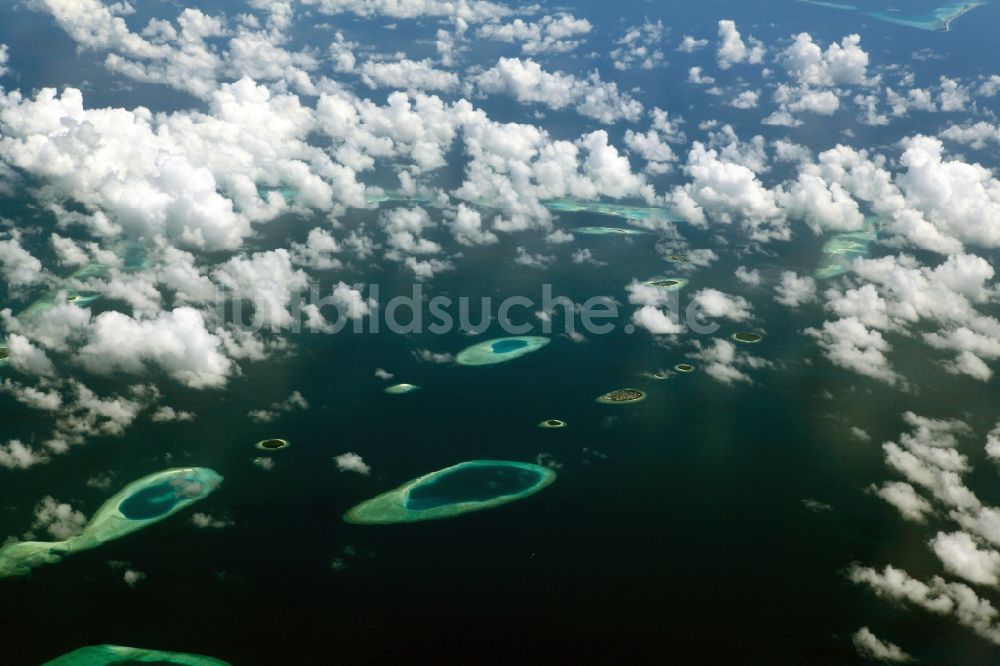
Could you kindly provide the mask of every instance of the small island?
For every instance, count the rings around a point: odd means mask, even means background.
[[[656,278],[643,283],[644,285],[654,287],[661,288],[668,291],[673,291],[681,289],[688,284],[688,280],[683,278]]]
[[[671,254],[666,257],[668,261],[679,263],[688,263],[689,259],[687,254]]]
[[[658,370],[649,375],[652,379],[660,380],[665,380],[669,378],[669,374],[662,370]]]
[[[763,336],[759,334],[751,332],[737,332],[732,335],[731,339],[740,343],[752,344],[759,343],[763,338]]]
[[[680,373],[689,373],[693,372],[695,368],[693,365],[685,363],[679,363],[674,366],[674,370]]]
[[[9,347],[5,344],[0,344],[0,367],[4,366],[8,364],[10,360],[10,352]]]
[[[488,365],[510,361],[542,348],[550,342],[549,338],[538,336],[512,336],[514,337],[497,338],[478,343],[463,350],[456,356],[456,364],[467,366],[477,366]]]
[[[254,445],[258,450],[273,451],[281,450],[286,448],[291,445],[287,440],[279,438],[273,438],[269,439],[266,439],[259,441]]]
[[[549,468],[529,463],[492,460],[475,460],[458,464],[414,479],[393,490],[357,505],[344,515],[344,521],[353,524],[394,524],[455,517],[467,513],[497,507],[535,494],[553,482],[557,475]]]
[[[558,419],[548,419],[539,423],[538,426],[539,428],[550,429],[555,429],[564,428],[568,425],[565,421]]]
[[[632,388],[623,388],[606,393],[596,399],[597,403],[617,405],[639,402],[645,400],[646,395],[643,391]]]
[[[385,388],[384,392],[391,395],[400,395],[409,393],[420,389],[420,387],[416,385],[408,383],[400,383]]]
[[[42,666],[105,666],[148,663],[152,664],[186,666],[231,666],[228,662],[200,655],[144,649],[112,645],[96,645],[81,648],[50,661],[45,662]]]

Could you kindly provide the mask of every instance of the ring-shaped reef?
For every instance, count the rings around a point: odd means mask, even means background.
[[[230,663],[214,658],[200,655],[144,649],[112,645],[97,645],[81,648],[43,664],[42,666],[104,666],[147,663],[160,665],[197,666],[230,666]]]
[[[456,357],[456,361],[459,365],[472,366],[489,365],[513,360],[542,348],[550,342],[549,338],[538,336],[514,336],[493,339],[475,344],[461,351]]]
[[[287,440],[279,438],[271,438],[267,439],[261,440],[255,444],[255,448],[265,451],[278,451],[286,448],[291,445]]]
[[[406,394],[420,389],[420,387],[416,385],[408,383],[400,383],[385,388],[384,392],[391,395],[397,395]]]
[[[732,334],[731,339],[736,342],[748,344],[755,344],[760,342],[763,338],[761,334],[750,332],[739,332]]]
[[[539,428],[548,429],[557,429],[564,428],[568,425],[566,422],[560,419],[548,419],[541,421],[538,425]]]
[[[414,479],[393,490],[357,505],[344,515],[344,521],[354,524],[394,524],[455,517],[463,514],[492,508],[527,497],[540,491],[555,480],[557,474],[549,468],[529,463],[492,460],[475,460],[461,463]]]
[[[573,233],[577,233],[587,235],[596,235],[600,236],[607,235],[616,235],[623,236],[642,235],[646,233],[640,230],[617,227],[597,226],[585,226],[576,228],[569,230]]]
[[[646,399],[646,393],[640,390],[632,388],[624,388],[608,392],[600,396],[595,400],[599,403],[616,405],[640,402]]]
[[[681,289],[688,284],[688,280],[683,278],[666,277],[662,278],[657,278],[646,281],[643,284],[647,286],[656,287],[668,291],[675,291]]]
[[[193,503],[202,499],[216,489],[223,478],[213,470],[199,467],[169,469],[152,474],[129,484],[101,506],[79,534],[64,541],[44,542],[29,541],[12,543],[0,548],[0,577],[26,574],[34,567],[59,561],[66,555],[94,548],[108,541],[117,539],[167,518]]]
[[[669,374],[665,371],[661,370],[658,370],[648,375],[650,377],[657,380],[665,380],[669,378]]]
[[[689,373],[693,372],[695,368],[693,365],[685,363],[679,363],[674,366],[674,370],[681,373]]]

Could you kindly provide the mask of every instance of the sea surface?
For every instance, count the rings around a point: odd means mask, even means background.
[[[546,347],[505,364],[477,367],[419,362],[415,350],[454,354],[471,344],[505,334],[495,325],[481,334],[302,333],[288,352],[251,364],[222,391],[193,391],[157,377],[165,405],[198,413],[196,421],[161,424],[140,420],[122,438],[97,438],[38,470],[0,475],[0,537],[25,533],[36,501],[49,494],[91,513],[128,481],[171,466],[207,466],[225,477],[222,486],[193,509],[232,521],[226,529],[197,529],[186,513],[23,577],[0,580],[0,664],[34,666],[83,645],[109,643],[199,653],[241,664],[293,665],[416,663],[859,664],[849,636],[863,624],[875,626],[928,663],[997,663],[1000,651],[966,629],[919,611],[902,612],[844,577],[851,563],[894,563],[921,580],[941,572],[924,528],[906,522],[867,489],[889,477],[879,443],[899,437],[904,412],[963,419],[978,433],[961,447],[975,469],[967,479],[986,504],[1000,502],[995,468],[983,458],[981,437],[997,419],[996,392],[945,372],[924,346],[890,336],[896,368],[915,385],[904,392],[832,367],[801,332],[825,319],[816,303],[791,318],[768,287],[749,287],[733,277],[737,265],[758,269],[770,284],[784,269],[809,274],[821,260],[822,237],[804,234],[752,256],[733,238],[682,227],[685,249],[712,248],[721,258],[706,269],[670,263],[658,236],[578,236],[569,251],[588,247],[604,265],[581,265],[564,258],[545,273],[512,263],[515,245],[548,252],[542,240],[506,239],[496,246],[465,249],[459,272],[442,274],[424,288],[427,295],[541,298],[542,283],[578,302],[603,294],[620,302],[623,325],[631,311],[624,288],[634,279],[687,277],[681,296],[709,286],[750,300],[756,317],[750,327],[724,322],[719,337],[749,329],[765,335],[759,344],[738,347],[768,361],[748,382],[725,386],[703,373],[689,345],[663,346],[643,331],[574,338],[556,333]],[[927,47],[946,54],[951,75],[991,73],[998,60],[1000,5],[981,6],[943,32],[918,31],[803,2],[584,3],[584,12],[594,23],[661,19],[674,33],[714,37],[714,21],[726,16],[765,42],[806,30],[825,43],[855,30],[886,61],[905,59]],[[522,501],[452,519],[390,526],[349,525],[341,517],[351,507],[425,473],[476,458],[540,462],[558,473],[555,483]],[[85,84],[89,105],[148,105],[161,112],[198,104],[179,93],[137,83],[120,90],[94,54],[82,53],[42,15],[6,5],[0,9],[0,41],[9,44],[20,88]],[[623,72],[619,87],[642,86],[641,98],[697,123],[703,100],[681,84],[687,67],[674,53],[665,72]],[[379,285],[383,299],[411,292],[413,278],[397,265],[372,259],[347,281]],[[48,426],[45,418],[0,395],[4,439],[26,438]],[[789,129],[754,125],[754,132],[820,146],[843,129],[833,120]],[[262,249],[302,239],[312,224],[290,218],[267,226],[255,241]],[[852,145],[888,146],[923,120],[894,122],[889,131],[856,127]],[[297,390],[311,407],[256,424],[246,414],[284,399]],[[0,201],[0,215],[16,223],[45,216],[20,196]],[[581,212],[556,216],[559,227],[625,225],[621,219]],[[625,386],[644,390],[648,399],[629,405],[598,405],[597,396]],[[369,476],[340,472],[332,458],[347,451],[359,453],[373,470]],[[405,395],[386,395],[376,367],[422,389]],[[524,113],[512,101],[488,100],[483,104],[501,121]],[[289,440],[288,449],[264,454],[253,443],[272,436]],[[697,371],[656,380],[649,374],[691,361]],[[122,584],[122,568],[141,569],[148,577],[134,588]],[[122,390],[126,381],[93,379],[95,390]],[[373,222],[377,212],[351,212],[342,223]],[[566,429],[538,429],[540,420],[566,420]],[[330,270],[319,274],[327,287],[346,277]],[[723,120],[739,111],[719,105],[709,115]],[[552,130],[578,136],[574,118]],[[943,63],[919,61],[931,80]],[[274,460],[269,472],[252,461],[261,455]],[[871,442],[851,436],[851,427],[864,428]],[[111,473],[110,488],[87,482]],[[15,312],[31,302],[8,300]],[[31,248],[45,256],[44,238]],[[100,300],[93,312],[116,307]]]

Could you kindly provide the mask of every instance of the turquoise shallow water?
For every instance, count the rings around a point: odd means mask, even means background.
[[[510,340],[503,340],[492,344],[491,348],[494,353],[501,354],[507,353],[529,346],[526,341],[515,339]]]
[[[528,489],[535,485],[539,480],[537,475],[525,470],[498,465],[466,467],[421,484],[411,489],[408,494],[407,509],[422,510],[455,503],[483,501],[506,495],[512,495]]]
[[[180,502],[181,498],[178,493],[175,483],[166,481],[139,491],[119,504],[119,511],[127,518],[134,520],[143,520],[156,517],[166,513]]]

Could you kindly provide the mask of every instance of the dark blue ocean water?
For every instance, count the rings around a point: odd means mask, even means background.
[[[977,469],[968,479],[985,503],[1000,501],[995,469],[982,458],[981,437],[997,418],[995,392],[944,372],[928,348],[889,335],[898,368],[916,388],[904,393],[830,367],[800,332],[824,318],[816,305],[793,318],[762,288],[743,286],[732,274],[743,263],[773,282],[782,270],[809,271],[819,261],[821,240],[803,231],[768,255],[745,256],[735,239],[683,229],[692,247],[713,247],[722,258],[710,268],[691,272],[684,294],[709,286],[750,299],[764,338],[751,351],[774,365],[752,372],[754,383],[724,386],[699,372],[658,381],[644,375],[686,360],[691,345],[664,346],[643,333],[617,332],[577,342],[559,335],[545,348],[509,363],[476,368],[420,363],[414,350],[451,353],[504,332],[492,327],[480,336],[371,334],[301,335],[290,352],[251,364],[223,391],[189,391],[163,379],[164,403],[199,414],[194,423],[135,424],[124,438],[97,439],[39,469],[0,475],[0,535],[24,533],[35,502],[50,494],[90,513],[122,484],[168,466],[197,465],[215,468],[226,481],[194,509],[232,520],[228,529],[196,529],[188,512],[24,578],[0,580],[1,664],[32,666],[82,645],[105,642],[216,655],[237,665],[429,663],[858,664],[849,634],[869,624],[929,663],[996,663],[1000,652],[953,623],[891,606],[847,582],[842,572],[853,562],[892,563],[923,579],[941,571],[926,541],[932,529],[907,524],[865,488],[888,477],[879,443],[899,435],[904,410],[935,417],[962,417],[978,434],[962,447]],[[798,2],[585,3],[579,13],[609,27],[660,17],[674,35],[713,36],[718,18],[735,18],[743,32],[770,42],[806,29],[824,43],[856,30],[884,62],[913,62],[910,54],[930,46],[949,58],[920,62],[920,77],[933,84],[941,72],[963,76],[992,73],[998,56],[997,6],[982,7],[944,34],[916,31]],[[506,239],[495,247],[466,249],[460,271],[434,279],[427,296],[539,295],[542,280],[578,302],[599,294],[625,301],[628,282],[673,272],[652,237],[579,237],[572,247],[550,249],[538,238]],[[347,525],[341,518],[347,508],[422,474],[471,459],[537,460],[556,461],[558,481],[525,501],[451,520],[382,527]],[[176,92],[137,83],[123,88],[99,66],[100,55],[81,53],[40,14],[0,8],[0,41],[9,44],[20,87],[85,83],[88,104],[196,108],[199,103]],[[703,96],[682,82],[695,57],[669,53],[666,71],[616,73],[622,89],[640,88],[638,98],[688,118],[690,132],[704,116],[747,123],[746,115],[721,105],[706,110]],[[855,146],[884,146],[934,120],[915,115],[888,130],[860,127],[847,115],[789,130],[753,125],[750,131],[825,148],[850,125]],[[379,284],[384,298],[411,292],[412,279],[392,263],[321,275],[326,285],[342,280]],[[4,395],[0,400],[4,437],[29,439],[49,422]],[[296,389],[313,405],[264,425],[248,420],[247,412],[284,399]],[[302,239],[314,221],[280,220],[255,240],[263,249]],[[560,261],[544,275],[511,262],[516,246],[558,254]],[[627,406],[595,405],[596,396],[626,385],[648,392],[647,401]],[[293,445],[274,454],[271,472],[253,465],[254,441],[283,437]],[[386,395],[373,369],[385,368],[423,389],[403,396]],[[372,469],[370,477],[339,472],[331,458],[347,451],[359,452]],[[547,113],[554,135],[578,136],[583,125],[569,114]],[[525,110],[507,100],[483,102],[498,119],[522,119]],[[21,221],[43,215],[18,201],[3,201],[2,216]],[[606,265],[579,267],[568,256],[584,246]],[[121,582],[121,561],[147,574],[134,589]],[[566,226],[618,223],[602,216],[560,217]],[[86,479],[112,471],[111,489],[88,488]],[[87,379],[97,391],[121,390],[121,380]],[[861,443],[848,434],[852,425],[866,429],[873,441]],[[538,429],[539,420],[565,419],[565,429]],[[816,514],[802,505],[807,498],[833,508]],[[726,338],[746,325],[725,325],[718,333]],[[356,213],[346,224],[373,220],[372,213]],[[362,30],[355,18],[343,17],[346,29]],[[601,55],[593,63],[611,71]]]

